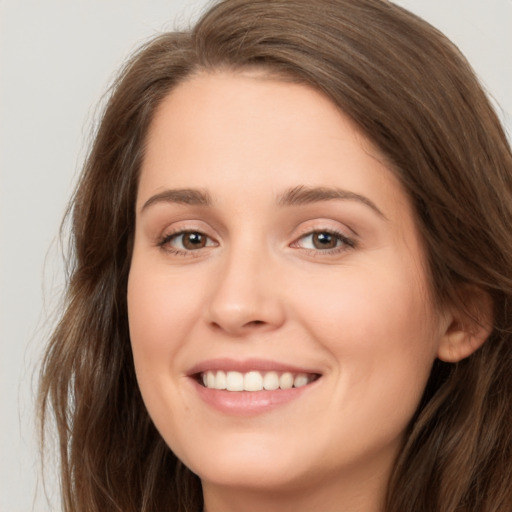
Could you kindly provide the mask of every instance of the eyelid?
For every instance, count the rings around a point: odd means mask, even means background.
[[[215,238],[207,234],[204,229],[199,229],[192,227],[180,227],[168,230],[158,237],[155,245],[164,251],[182,256],[198,256],[202,249],[207,249],[219,245]],[[193,233],[199,234],[207,238],[207,240],[214,243],[208,243],[203,247],[199,247],[196,249],[177,248],[170,245],[172,240],[184,235]]]
[[[356,238],[357,236],[354,231],[349,228],[345,229],[353,234],[349,235],[340,228],[316,226],[312,226],[303,229],[290,245],[293,248],[298,248],[308,252],[314,255],[327,255],[338,254],[356,248],[358,243]],[[320,248],[313,248],[301,247],[300,241],[308,237],[322,233],[326,233],[337,238],[342,243],[335,247],[322,249]]]
[[[199,233],[206,236],[211,239],[216,241],[216,230],[211,225],[200,218],[190,217],[188,215],[181,218],[167,219],[159,225],[155,225],[152,235],[155,245],[156,245],[164,239],[183,233]]]

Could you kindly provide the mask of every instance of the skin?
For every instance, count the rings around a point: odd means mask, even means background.
[[[135,241],[128,286],[128,307],[132,348],[139,385],[150,416],[170,447],[202,480],[207,512],[312,510],[377,512],[381,509],[387,481],[406,428],[417,407],[435,358],[447,346],[453,321],[448,312],[437,310],[430,301],[422,244],[407,195],[379,154],[356,128],[328,99],[307,86],[278,81],[258,73],[216,73],[196,75],[173,90],[160,106],[151,125],[139,184]],[[257,415],[230,415],[203,402],[189,370],[207,359],[227,357],[240,362],[255,357],[313,370],[322,376],[295,399]],[[284,204],[286,192],[297,187],[339,188],[352,194],[342,199],[322,199],[300,204]],[[187,204],[166,190],[197,189],[206,194],[210,204]],[[312,232],[342,234],[328,250],[315,243]],[[181,231],[201,232],[205,246],[184,246]]]

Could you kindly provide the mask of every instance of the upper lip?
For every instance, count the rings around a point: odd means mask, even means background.
[[[241,373],[245,373],[252,371],[268,372],[269,371],[314,374],[321,375],[319,371],[311,368],[294,365],[273,360],[254,358],[239,360],[227,358],[216,358],[203,361],[193,366],[187,373],[190,377],[208,371],[237,371]]]

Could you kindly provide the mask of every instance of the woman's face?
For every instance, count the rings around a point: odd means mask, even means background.
[[[204,489],[247,487],[291,490],[350,478],[385,479],[422,394],[447,323],[430,302],[421,242],[406,193],[377,153],[353,125],[329,100],[306,86],[281,82],[259,75],[218,73],[198,75],[177,87],[162,103],[150,128],[138,191],[136,231],[128,288],[129,323],[137,377],[148,412],[164,439],[180,459],[202,478]]]

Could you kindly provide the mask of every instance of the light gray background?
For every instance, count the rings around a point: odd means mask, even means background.
[[[186,25],[197,16],[208,0],[0,0],[0,394],[0,512],[50,511],[42,492],[33,412],[37,365],[49,323],[48,316],[62,288],[62,269],[58,247],[55,243],[61,218],[86,149],[97,105],[115,71],[127,55],[141,42],[158,31]],[[490,93],[501,106],[501,115],[510,136],[512,132],[512,0],[397,0],[399,4],[424,17],[447,34],[465,53]],[[51,474],[48,480],[50,494],[55,493],[55,479]]]

